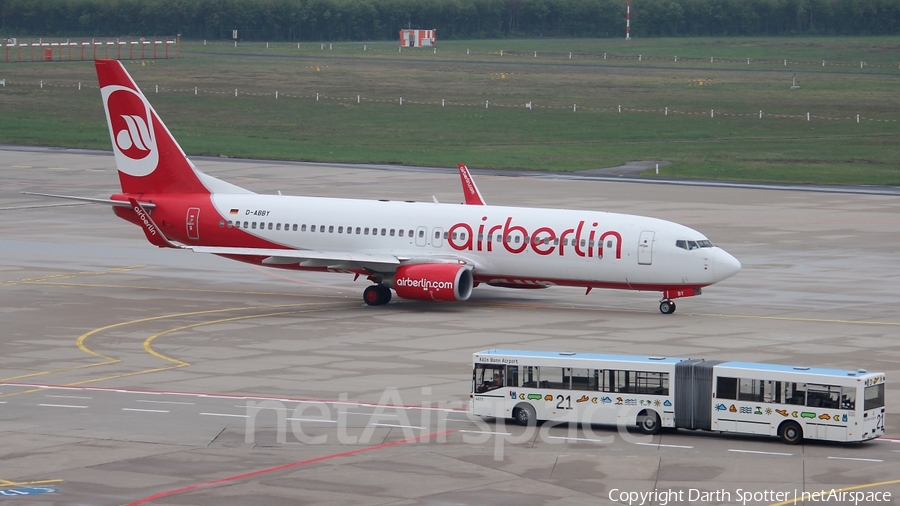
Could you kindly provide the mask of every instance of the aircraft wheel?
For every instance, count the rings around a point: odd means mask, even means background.
[[[391,289],[386,286],[382,285],[377,285],[379,288],[381,293],[380,293],[382,301],[381,304],[385,305],[389,303],[392,298],[392,294]]]
[[[666,314],[671,314],[675,312],[676,306],[674,302],[670,300],[665,300],[660,303],[660,308],[661,313]]]
[[[365,288],[363,295],[363,299],[366,304],[372,306],[385,305],[391,298],[390,290],[382,285],[373,285]],[[387,290],[387,294],[383,293]]]

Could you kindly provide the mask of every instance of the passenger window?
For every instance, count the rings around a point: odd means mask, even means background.
[[[338,233],[343,233],[343,226],[339,226],[338,229]]]
[[[540,367],[540,381],[539,386],[540,388],[563,389],[569,390],[569,378],[563,374],[564,369],[560,367]]]
[[[281,230],[281,223],[278,223],[276,226],[276,230]]]
[[[316,232],[316,225],[311,225],[310,230],[312,232]]]
[[[269,222],[271,223],[268,223],[268,230],[272,230],[273,228],[273,223]]]
[[[334,226],[329,226],[328,231],[330,233],[334,233]]]
[[[246,229],[248,228],[249,224],[250,223],[246,221],[244,222],[243,223],[243,228]]]
[[[233,222],[230,220],[228,220],[227,225],[228,228],[232,228],[233,226]]]
[[[364,229],[364,235],[368,235],[369,233],[369,228],[367,227],[365,228]]]
[[[455,240],[457,239],[457,234],[455,231],[452,235],[452,239]]]
[[[755,402],[763,402],[763,382],[760,380],[741,378],[739,386],[738,396],[737,400]]]
[[[411,237],[413,237],[414,233],[413,234],[413,230],[409,230],[408,232],[408,236]]]
[[[219,228],[224,228],[225,224],[225,221],[224,220],[220,220],[219,226],[221,227]]]
[[[382,236],[386,236],[386,229],[384,228],[381,229],[381,234]]]
[[[517,244],[520,242],[520,236],[516,235],[515,237],[514,235],[514,243]]]
[[[581,239],[580,244],[581,247],[585,247],[586,245],[586,241],[585,239]]]
[[[324,225],[320,225],[319,227],[320,233],[325,233],[325,227]]]
[[[612,248],[613,247],[613,243],[612,240],[608,240],[606,244],[607,249],[608,248]]]
[[[805,383],[784,382],[783,384],[784,390],[783,401],[785,404],[800,405],[806,405],[806,391],[807,387]]]
[[[841,402],[841,388],[837,386],[822,385],[814,384],[808,384],[807,399],[806,405],[810,407],[819,407],[829,409],[839,409]]]
[[[841,395],[841,404],[840,409],[854,410],[855,406],[856,388],[852,387],[843,387]]]
[[[574,368],[576,369],[571,369],[571,386],[572,390],[579,390],[598,391],[598,386],[599,374],[598,370]]]
[[[521,383],[519,386],[527,388],[537,388],[538,372],[538,368],[534,366],[521,366]]]
[[[305,232],[307,230],[307,226],[306,224],[302,224],[301,228],[301,232]]]
[[[399,229],[399,237],[404,237],[404,231],[403,229]]]
[[[298,227],[297,228],[297,224],[293,224],[292,229],[293,231],[297,231]]]
[[[355,232],[356,234],[360,234],[360,229],[361,231],[360,227],[356,227]]]
[[[717,377],[716,398],[720,399],[733,400],[737,400],[737,392],[738,378],[721,377]]]
[[[448,238],[448,232],[444,232],[443,237],[444,240],[447,240]]]
[[[257,223],[256,222],[252,222],[251,224],[251,228],[253,229],[257,229],[256,228]]]

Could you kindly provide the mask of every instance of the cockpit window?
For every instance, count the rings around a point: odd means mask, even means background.
[[[692,250],[700,248],[711,248],[715,246],[708,240],[693,241],[681,240],[676,240],[676,247],[687,250]]]

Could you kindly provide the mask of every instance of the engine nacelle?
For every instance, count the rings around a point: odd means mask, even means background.
[[[393,277],[392,286],[399,297],[412,300],[457,301],[466,301],[472,293],[474,282],[472,269],[454,264],[417,264],[398,267]]]

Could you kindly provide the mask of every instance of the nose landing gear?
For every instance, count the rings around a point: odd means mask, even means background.
[[[368,305],[373,306],[385,305],[389,303],[392,297],[391,289],[386,286],[381,284],[376,284],[368,287],[364,290],[363,297],[364,302]]]

